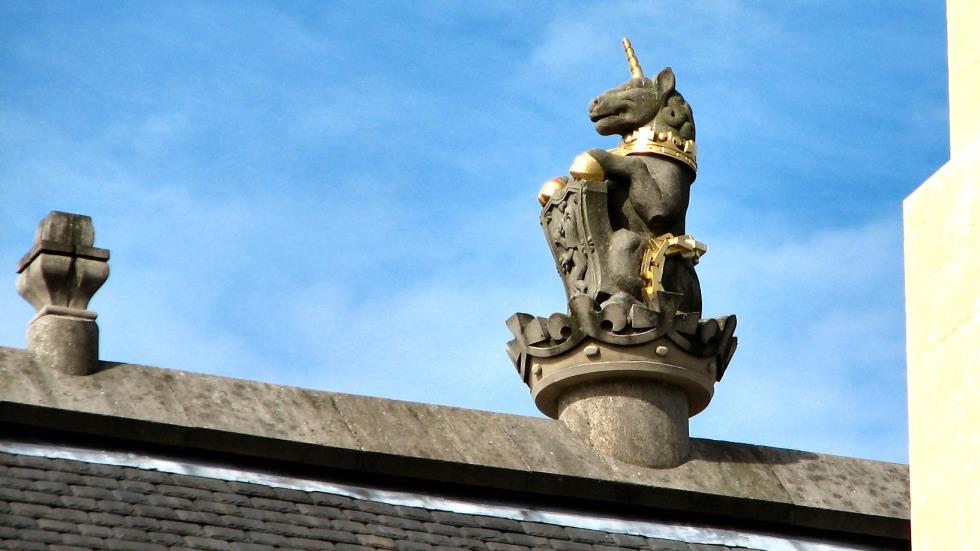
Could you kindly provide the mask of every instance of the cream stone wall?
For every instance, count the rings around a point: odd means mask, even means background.
[[[980,184],[980,141],[974,141],[905,200],[906,298],[913,548],[917,550],[973,550],[980,544],[980,480]]]
[[[950,122],[951,154],[954,158],[958,151],[967,145],[977,137],[980,126],[980,50],[980,0],[947,0],[948,45]]]
[[[974,550],[980,543],[980,402],[980,74],[980,0],[948,0],[951,160],[904,201],[907,340],[913,549],[918,550]]]

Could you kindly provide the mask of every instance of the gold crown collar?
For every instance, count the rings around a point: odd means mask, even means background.
[[[631,155],[658,155],[672,158],[683,163],[696,173],[697,169],[697,147],[694,140],[686,139],[668,130],[656,131],[650,126],[643,126],[623,138],[617,147],[609,150],[610,153],[626,156]]]

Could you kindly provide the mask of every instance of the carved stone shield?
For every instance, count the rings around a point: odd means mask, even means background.
[[[609,238],[612,233],[608,208],[607,183],[601,182],[570,179],[562,190],[555,193],[541,211],[540,222],[556,263],[557,270],[563,282],[568,299],[581,294],[588,295],[599,304],[616,291],[610,279],[608,267],[609,261]]]

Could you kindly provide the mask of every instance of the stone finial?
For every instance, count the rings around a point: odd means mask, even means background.
[[[28,326],[28,348],[35,353],[40,364],[68,373],[79,375],[91,373],[96,368],[98,360],[98,330],[95,313],[87,309],[90,300],[109,276],[109,250],[94,247],[94,230],[90,216],[53,211],[39,223],[32,249],[18,262],[17,292],[36,309],[37,313]]]
[[[620,145],[613,149],[591,149],[575,158],[568,174],[547,181],[537,196],[542,208],[539,219],[568,299],[569,314],[556,313],[546,318],[517,313],[506,322],[514,336],[506,349],[541,412],[560,421],[600,453],[626,463],[655,468],[673,468],[687,460],[689,452],[689,418],[706,408],[737,347],[735,315],[703,320],[701,289],[695,266],[708,248],[686,232],[686,215],[698,165],[693,110],[676,88],[676,77],[668,67],[652,78],[644,76],[630,42],[623,40],[633,77],[622,85],[605,92],[590,102],[589,117],[599,135],[621,135]]]

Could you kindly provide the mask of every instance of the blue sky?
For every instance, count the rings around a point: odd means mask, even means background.
[[[538,414],[503,351],[506,318],[516,310],[542,315],[565,310],[564,296],[537,221],[539,183],[564,172],[577,152],[616,143],[595,134],[585,113],[589,99],[629,77],[618,39],[629,36],[647,72],[671,65],[698,121],[699,167],[687,229],[710,248],[699,266],[707,315],[738,314],[740,348],[710,407],[691,421],[696,436],[897,461],[907,461],[901,221],[901,200],[948,159],[944,2],[713,1],[680,3],[306,2],[0,2],[0,256],[9,267],[0,277],[0,345],[21,347],[32,310],[14,291],[14,263],[29,247],[37,223],[51,209],[93,216],[99,245],[112,250],[111,279],[90,304],[99,314],[103,358],[323,389],[530,415]]]

